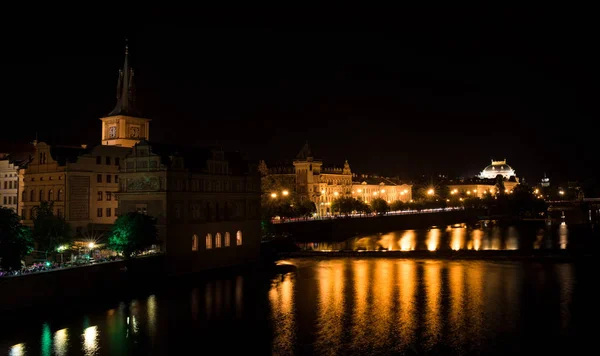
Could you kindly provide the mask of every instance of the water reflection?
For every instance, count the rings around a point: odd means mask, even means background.
[[[464,249],[466,233],[466,228],[462,227],[457,227],[459,228],[448,228],[451,229],[451,249],[454,250],[459,250]]]
[[[67,328],[56,331],[54,335],[54,351],[55,355],[61,356],[67,354],[69,338],[68,330]]]
[[[416,291],[416,265],[415,261],[409,260],[401,260],[397,263],[399,296],[398,300],[399,306],[399,312],[397,316],[397,325],[398,329],[399,345],[404,346],[412,345],[414,338],[414,332],[417,327],[415,317],[415,302],[414,298]],[[387,261],[389,264],[391,261]]]
[[[273,328],[277,331],[273,338],[273,354],[292,354],[295,334],[295,317],[293,311],[294,307],[293,292],[293,287],[294,281],[291,273],[287,273],[280,281],[274,281],[269,293],[269,299],[272,312]]]
[[[429,230],[426,243],[428,251],[434,251],[438,249],[439,248],[441,231],[439,228],[433,228]]]
[[[559,245],[560,249],[565,249],[567,248],[568,240],[568,233],[567,224],[564,222],[562,222],[559,227],[558,231],[559,237]]]
[[[9,352],[9,356],[22,356],[26,355],[26,350],[25,345],[24,343],[21,343],[14,345],[10,348]]]
[[[425,334],[426,342],[425,346],[428,348],[433,348],[440,340],[440,336],[442,331],[441,314],[441,299],[442,291],[441,272],[442,264],[437,261],[428,261],[424,267],[424,276],[426,300],[425,326]]]
[[[97,326],[92,326],[85,329],[83,335],[82,334],[83,340],[83,350],[85,355],[96,355],[98,351],[99,347],[98,340],[98,330]]]

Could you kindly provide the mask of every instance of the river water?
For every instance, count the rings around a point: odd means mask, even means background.
[[[172,281],[135,294],[99,302],[57,306],[51,310],[38,310],[0,320],[0,354],[21,355],[184,355],[190,354],[323,355],[453,354],[462,355],[490,355],[556,353],[576,353],[596,346],[594,338],[597,316],[591,312],[598,304],[589,260],[575,262],[397,259],[383,258],[309,258],[281,260],[271,269],[249,269]],[[415,231],[416,236],[429,236],[426,231]],[[470,239],[465,238],[461,246],[468,247]],[[537,241],[537,236],[527,236],[528,241]]]

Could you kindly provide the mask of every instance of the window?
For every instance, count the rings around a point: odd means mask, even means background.
[[[198,237],[195,233],[192,237],[192,251],[198,251]]]
[[[206,235],[206,249],[211,249],[212,247],[212,236],[210,233]]]
[[[97,176],[97,183],[102,183],[102,176],[103,175],[99,174]]]
[[[230,234],[231,233],[227,232],[225,234],[224,246],[227,247],[231,246],[230,245]]]
[[[136,211],[141,214],[146,215],[147,215],[147,204],[136,204]]]
[[[106,192],[106,199],[107,201],[111,201],[112,197],[112,193],[110,192]]]
[[[236,245],[238,245],[238,246],[242,245],[242,233],[239,229],[236,234]]]
[[[21,212],[21,218],[24,220],[26,220],[26,209],[22,209]]]
[[[40,202],[44,200],[43,198],[44,198],[43,190],[41,189],[40,188],[39,195],[39,200]]]
[[[118,216],[118,208],[114,208],[114,216]]]
[[[35,208],[31,208],[30,211],[30,219],[33,220],[35,219]]]
[[[97,217],[102,217],[102,208],[97,208]]]
[[[6,181],[4,181],[4,189],[7,189],[8,182]]]
[[[26,201],[26,191],[23,191],[22,194],[22,201]]]
[[[62,201],[63,190],[61,189],[59,189],[57,195],[57,201]]]
[[[120,159],[119,157],[115,157],[115,164],[116,166],[120,166]]]
[[[106,217],[111,217],[111,208],[106,208]]]
[[[57,217],[62,218],[63,214],[62,215],[62,210],[61,208],[57,208]]]
[[[107,156],[106,158],[105,156],[105,161],[106,165],[111,165],[111,157]]]
[[[7,196],[3,197],[4,206],[5,205],[9,204],[7,202],[7,197],[5,197]]]
[[[111,183],[112,177],[111,175],[107,175],[106,178],[106,183]]]
[[[53,189],[50,189],[48,192],[48,201],[53,201],[54,199],[54,194]]]
[[[101,156],[97,156],[96,159],[96,164],[101,164]]]
[[[97,199],[98,201],[102,201],[102,197],[103,197],[102,191],[98,191],[97,194]]]
[[[221,246],[222,235],[219,233],[217,233],[215,237],[215,246],[216,248],[220,248]]]
[[[192,219],[196,220],[199,219],[200,219],[200,206],[197,204],[192,204],[191,207]]]
[[[119,176],[117,175],[115,175],[115,179],[114,182],[117,183],[118,183],[118,180]]]

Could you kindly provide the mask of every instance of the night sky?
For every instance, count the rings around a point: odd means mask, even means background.
[[[94,20],[67,23],[56,17],[35,22],[30,33],[15,34],[13,55],[5,59],[4,85],[7,90],[0,140],[32,140],[37,130],[40,139],[54,142],[99,144],[101,118],[114,107],[117,72],[122,65],[124,40],[128,36],[137,89],[137,106],[151,121],[151,140],[220,144],[229,149],[242,149],[253,159],[275,160],[294,157],[307,140],[324,163],[342,165],[347,158],[354,171],[410,177],[443,173],[451,176],[476,174],[493,159],[506,159],[519,175],[536,183],[545,171],[552,179],[572,179],[598,175],[598,90],[598,39],[587,11],[554,13],[517,10],[412,10],[402,9],[317,11],[231,10],[125,10],[116,17],[112,11],[89,12]]]

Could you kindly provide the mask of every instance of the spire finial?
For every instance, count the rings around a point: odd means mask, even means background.
[[[129,54],[128,51],[128,40],[129,39],[125,38],[125,55],[127,56]]]

